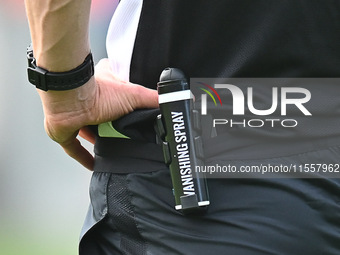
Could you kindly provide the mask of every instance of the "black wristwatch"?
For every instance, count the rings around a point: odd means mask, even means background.
[[[27,49],[28,68],[27,69],[29,82],[34,85],[39,89],[46,91],[51,90],[55,90],[60,91],[73,89],[81,86],[87,82],[94,74],[94,65],[92,55],[90,52],[82,64],[75,68],[69,71],[63,72],[51,72],[36,65],[36,59],[34,58],[32,44]]]

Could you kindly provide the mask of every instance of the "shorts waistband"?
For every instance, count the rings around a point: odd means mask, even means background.
[[[95,161],[94,172],[108,172],[120,174],[133,173],[140,173],[151,172],[166,168],[163,156],[162,147],[154,143],[137,141],[136,140],[120,138],[105,138],[97,137],[94,149],[95,155]]]

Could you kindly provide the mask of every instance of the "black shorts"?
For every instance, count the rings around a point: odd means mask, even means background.
[[[81,255],[113,255],[117,254],[150,255],[198,255],[202,254],[259,255],[267,254],[298,255],[304,254],[313,255],[340,255],[340,179],[314,178],[307,179],[289,178],[270,179],[266,178],[236,179],[220,178],[208,180],[211,205],[206,214],[185,216],[174,209],[174,199],[169,171],[155,152],[148,159],[123,157],[128,152],[133,153],[135,146],[119,144],[111,155],[103,155],[97,151],[97,162],[90,186],[91,202],[79,246]],[[275,158],[275,162],[308,162],[316,158],[329,163],[338,163],[340,158],[340,146],[333,146],[315,151],[311,151],[287,157]],[[134,168],[135,173],[123,173]],[[252,160],[243,162],[252,165]]]

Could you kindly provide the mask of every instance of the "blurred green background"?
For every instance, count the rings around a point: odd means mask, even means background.
[[[1,52],[0,71],[0,255],[52,255],[56,254],[70,255],[77,254],[79,235],[86,214],[89,201],[88,189],[91,173],[65,155],[61,147],[48,138],[44,131],[43,124],[43,115],[40,100],[33,86],[28,84],[26,76],[26,48],[30,42],[30,35],[24,9],[24,0],[0,0],[0,48]],[[93,1],[93,11],[91,15],[91,43],[95,61],[106,56],[105,45],[105,35],[113,10],[114,1],[108,0]],[[92,146],[85,142],[88,149],[92,151]]]

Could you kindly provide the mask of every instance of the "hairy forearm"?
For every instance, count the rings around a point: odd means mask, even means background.
[[[66,71],[74,68],[81,64],[89,52],[89,41],[88,36],[89,16],[91,0],[25,0],[26,7],[33,45],[34,53],[38,66],[42,67],[50,71],[59,72]]]

